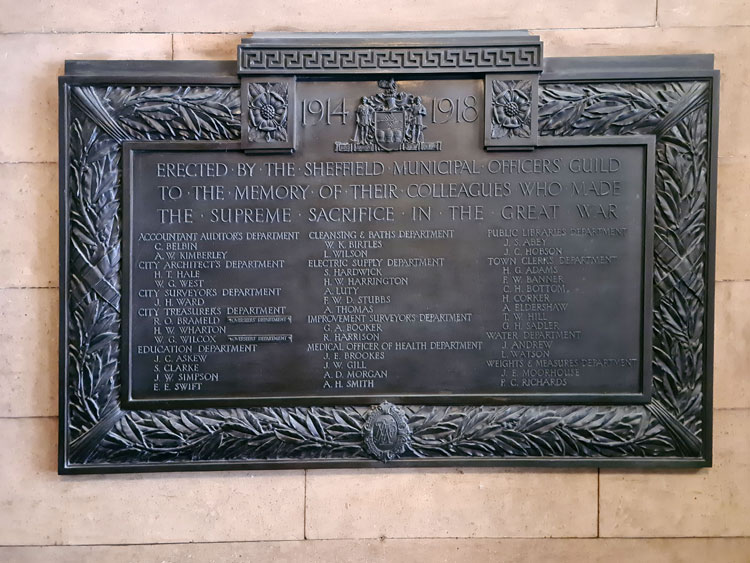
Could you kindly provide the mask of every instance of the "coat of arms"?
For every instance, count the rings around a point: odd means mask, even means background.
[[[426,142],[424,138],[425,125],[424,120],[427,110],[420,97],[399,90],[394,79],[377,81],[383,92],[374,95],[363,97],[356,110],[354,134],[350,142],[335,142],[335,152],[414,151],[437,151],[441,149],[441,142]]]

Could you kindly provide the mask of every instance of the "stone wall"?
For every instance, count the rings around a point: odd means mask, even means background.
[[[443,0],[382,0],[375,2],[333,0],[227,0],[213,3],[194,0],[55,0],[0,0],[0,367],[0,560],[13,562],[352,561],[640,561],[750,561],[750,323],[750,188],[750,97],[746,91],[750,66],[750,3],[740,0],[477,0],[456,3]],[[543,37],[546,56],[713,53],[722,72],[717,246],[714,468],[701,470],[661,471],[484,469],[251,471],[62,477],[57,475],[57,140],[57,80],[65,59],[234,59],[239,38],[258,30],[336,31],[529,28]]]

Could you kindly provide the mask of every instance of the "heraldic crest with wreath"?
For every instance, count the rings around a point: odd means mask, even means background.
[[[398,90],[395,79],[378,80],[378,86],[384,91],[371,96],[364,96],[358,106],[355,115],[355,132],[350,142],[335,142],[335,152],[418,151],[441,151],[441,141],[426,142],[424,138],[425,125],[424,120],[427,110],[422,101],[421,97]]]

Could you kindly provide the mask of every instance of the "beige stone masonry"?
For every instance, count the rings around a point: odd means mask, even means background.
[[[600,536],[605,537],[680,537],[703,536],[750,536],[750,446],[748,431],[750,427],[750,410],[714,410],[714,467],[697,470],[645,471],[629,470],[600,470]]]
[[[597,470],[469,469],[383,469],[376,470],[309,470],[307,480],[306,537],[310,539],[342,538],[465,537],[590,537],[596,535],[597,508],[596,504]]]
[[[4,205],[0,206],[0,287],[58,287],[58,242],[59,238],[58,219],[58,204],[59,194],[57,164],[0,164],[0,188]]]
[[[58,76],[63,74],[64,60],[70,59],[171,59],[171,36],[162,34],[157,35],[139,34],[11,34],[0,36],[0,74],[3,78],[0,94],[0,162],[56,162],[58,153]],[[21,6],[23,2],[12,3]]]
[[[65,547],[61,546],[12,548],[0,548],[0,560],[16,563],[127,563],[182,563],[188,561],[204,563],[245,563],[249,561],[295,563],[328,563],[345,561],[351,563],[390,563],[408,561],[412,563],[463,563],[469,561],[476,563],[523,563],[547,561],[558,563],[607,563],[631,561],[635,558],[640,563],[670,563],[714,561],[724,563],[746,563],[750,547],[750,538],[716,539],[502,539],[328,540],[202,544]]]
[[[729,408],[750,408],[750,380],[748,368],[750,364],[750,318],[747,313],[750,309],[750,282],[721,282],[716,284],[716,299],[714,361],[714,405],[716,409]]]
[[[58,366],[58,289],[1,289],[0,294],[0,390],[0,417],[46,416],[57,415]]]
[[[748,178],[750,178],[750,156],[734,158],[720,158],[718,168],[716,240],[716,280],[750,280],[750,263],[747,259],[750,242],[750,190],[748,190]]]
[[[656,0],[558,0],[553,3],[543,0],[530,0],[520,3],[513,0],[471,0],[460,5],[446,0],[378,0],[338,0],[322,3],[315,0],[219,0],[208,3],[198,0],[116,0],[95,4],[82,0],[48,2],[44,0],[29,0],[22,2],[2,0],[4,17],[0,22],[0,32],[242,32],[265,31],[341,31],[501,29],[637,26],[652,26],[656,20]]]
[[[237,46],[243,38],[250,35],[245,33],[217,34],[193,34],[175,33],[173,43],[175,60],[232,60],[237,57]]]
[[[56,472],[57,458],[57,418],[38,418],[34,419],[0,419],[0,520],[0,545],[99,544],[201,542],[277,540],[303,539],[304,471],[249,472],[245,471],[187,473],[79,476],[58,476]]]
[[[677,562],[750,563],[750,214],[750,95],[750,0],[474,0],[458,3],[441,0],[219,0],[212,2],[193,0],[0,0],[0,187],[3,204],[0,214],[0,557],[2,563],[233,563],[256,561],[320,563],[463,562],[648,563]],[[714,467],[700,470],[559,470],[483,468],[198,472],[58,477],[57,473],[58,300],[57,293],[57,80],[66,59],[234,59],[240,39],[256,31],[343,31],[505,29],[530,28],[543,37],[546,57],[714,53],[722,74],[716,270],[716,287],[714,417]]]
[[[658,0],[658,24],[664,26],[727,26],[750,25],[750,3],[746,0]]]

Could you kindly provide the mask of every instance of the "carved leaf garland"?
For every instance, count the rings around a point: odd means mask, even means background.
[[[367,407],[256,408],[137,411],[121,411],[119,403],[120,289],[120,143],[126,140],[238,140],[240,129],[238,88],[158,86],[110,87],[79,86],[71,89],[69,169],[70,278],[68,296],[68,435],[70,464],[309,459],[370,459],[363,447],[362,428]],[[543,136],[657,134],[654,308],[654,389],[652,402],[645,406],[403,406],[413,438],[402,458],[455,457],[619,457],[700,456],[703,402],[705,306],[708,139],[708,88],[706,82],[693,82],[541,85],[538,129]]]
[[[195,87],[102,87],[84,86],[74,88],[72,93],[74,102],[116,140],[224,140],[240,138],[240,96],[237,88]]]
[[[72,451],[76,451],[81,438],[96,435],[98,426],[119,410],[117,393],[119,388],[118,365],[120,322],[120,278],[119,161],[119,144],[111,139],[89,120],[75,120],[70,131],[70,199],[70,245],[69,316],[68,320],[69,340],[68,346],[70,375],[69,382],[69,429]]]

